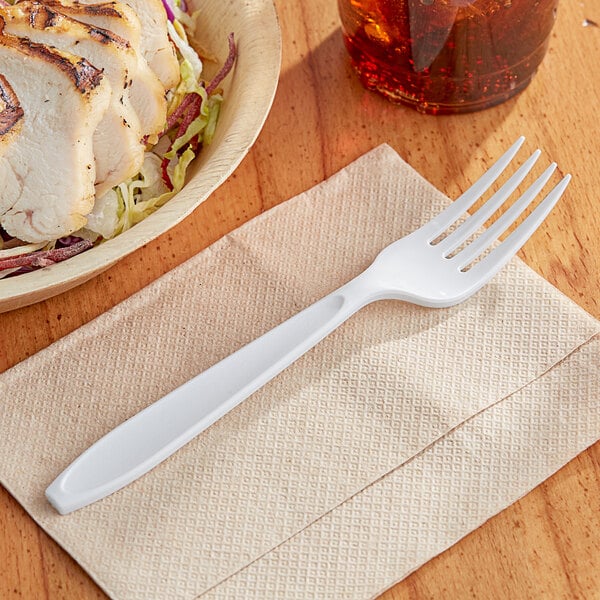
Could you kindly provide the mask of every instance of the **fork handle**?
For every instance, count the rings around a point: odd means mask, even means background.
[[[62,472],[46,490],[46,497],[59,513],[66,514],[99,500],[131,483],[164,460],[265,384],[315,345],[371,300],[368,271],[315,303],[182,385],[115,428],[90,447]]]

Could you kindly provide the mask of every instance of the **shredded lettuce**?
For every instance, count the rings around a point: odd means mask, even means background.
[[[178,151],[189,143],[193,137],[199,135],[206,127],[207,121],[200,116],[190,123],[183,135],[175,139],[169,151],[164,156],[165,158],[172,159],[176,158]]]
[[[167,28],[170,37],[181,56],[189,62],[194,72],[195,77],[197,81],[201,77],[203,68],[202,62],[195,51],[190,45],[182,25],[177,21],[167,21]]]
[[[88,215],[86,229],[79,234],[83,237],[95,237],[92,235],[87,235],[87,231],[94,233],[106,239],[113,237],[119,222],[118,214],[119,210],[119,196],[113,188],[101,197],[96,199],[92,212]]]
[[[202,97],[203,104],[208,101],[208,94],[205,87],[200,84],[195,74],[193,67],[186,58],[180,59],[180,80],[176,88],[169,93],[169,102],[167,112],[168,116],[172,115],[187,95],[191,93],[195,93]]]
[[[209,144],[211,143],[215,133],[223,97],[221,94],[214,94],[208,99],[207,117],[207,121],[203,136],[204,143]]]

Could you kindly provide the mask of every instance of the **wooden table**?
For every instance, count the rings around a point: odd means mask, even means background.
[[[556,160],[562,170],[574,173],[574,180],[562,202],[521,254],[527,263],[593,315],[600,319],[600,131],[598,126],[600,33],[600,3],[561,2],[549,53],[538,75],[523,95],[500,106],[472,115],[444,117],[423,116],[407,108],[394,106],[361,88],[350,68],[341,40],[335,0],[276,0],[283,34],[283,63],[279,92],[260,139],[234,175],[184,223],[83,286],[47,301],[0,316],[0,370],[7,369],[100,314],[244,222],[317,183],[381,142],[389,143],[422,174],[451,197],[458,195],[519,134],[527,135],[527,148],[542,147],[545,157]],[[582,598],[600,598],[600,444],[596,444],[535,490],[386,593],[385,600],[440,598]],[[75,598],[79,600],[105,597],[77,564],[40,530],[14,500],[0,488],[0,598]]]

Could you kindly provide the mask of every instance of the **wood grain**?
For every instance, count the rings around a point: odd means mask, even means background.
[[[430,118],[391,104],[361,88],[350,68],[341,41],[335,3],[312,0],[276,0],[284,41],[282,74],[273,109],[254,148],[227,182],[184,222],[86,284],[56,298],[0,316],[0,369],[5,370],[113,306],[245,221],[317,183],[381,142],[389,143],[424,176],[450,196],[457,196],[519,134],[527,135],[527,148],[542,147],[545,159],[558,161],[562,171],[571,171],[575,178],[563,201],[522,252],[522,257],[538,272],[593,315],[600,319],[600,180],[600,144],[596,114],[600,103],[597,68],[600,51],[600,27],[584,26],[585,19],[600,23],[599,3],[561,2],[549,53],[537,76],[525,93],[501,106],[471,115]],[[381,596],[385,600],[491,598],[600,599],[600,444],[594,445],[535,490]],[[35,525],[5,490],[0,490],[0,598],[57,598],[96,599],[105,597],[83,571]]]

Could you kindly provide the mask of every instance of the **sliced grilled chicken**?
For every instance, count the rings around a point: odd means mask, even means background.
[[[153,71],[157,74],[166,90],[171,89],[179,82],[179,67],[174,48],[169,39],[167,28],[167,16],[161,0],[121,0],[134,10],[140,21],[142,30],[141,47],[142,53]],[[90,5],[97,4],[97,0],[78,0],[83,4]]]
[[[107,78],[85,59],[5,33],[4,22],[0,17],[0,72],[10,84],[23,109],[22,129],[0,161],[0,222],[10,235],[29,242],[40,242],[58,238],[69,234],[83,226],[94,202],[95,166],[93,148],[93,135],[110,103],[111,91]]]
[[[140,50],[142,29],[140,20],[133,9],[126,4],[113,0],[95,2],[87,5],[77,0],[40,0],[45,4],[65,14],[82,22],[111,31],[117,35],[127,40],[136,50]]]
[[[109,31],[126,40],[134,51],[136,55],[136,64],[130,66],[131,78],[131,100],[140,120],[144,136],[151,136],[162,131],[166,118],[166,107],[165,90],[162,84],[143,56],[140,47],[142,37],[140,21],[134,11],[129,6],[119,2],[105,2],[93,4],[83,4],[75,0],[39,0],[44,4],[59,12],[79,21],[100,29]]]
[[[37,43],[46,44],[85,58],[97,68],[102,70],[111,84],[112,92],[110,104],[94,135],[94,151],[96,163],[96,195],[101,196],[113,187],[138,173],[143,161],[144,153],[143,136],[138,116],[131,104],[128,84],[129,80],[129,65],[135,61],[134,53],[126,41],[109,32],[96,29],[59,13],[39,2],[28,0],[13,6],[1,8],[0,15],[5,19],[5,32],[20,37],[28,38]]]
[[[23,118],[24,112],[17,96],[10,84],[3,75],[0,75],[0,159],[19,134],[23,124]]]

